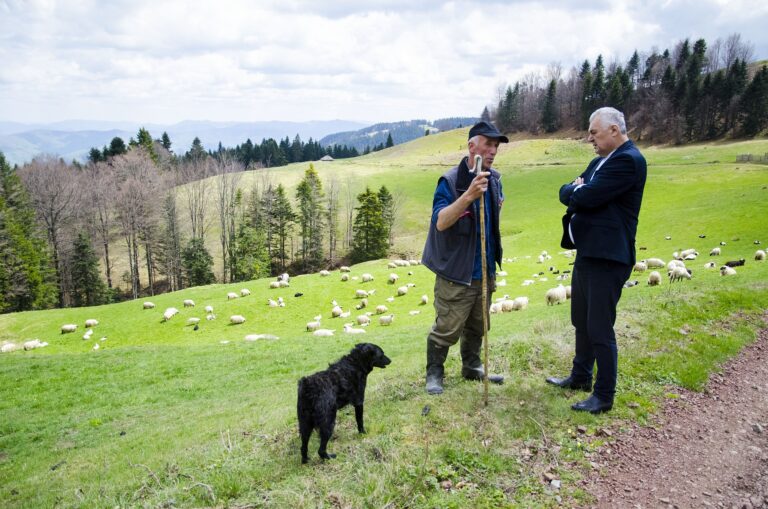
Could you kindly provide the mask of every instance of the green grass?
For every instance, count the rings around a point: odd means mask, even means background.
[[[559,248],[561,207],[556,189],[577,175],[591,156],[590,147],[574,140],[534,140],[512,142],[498,157],[506,195],[503,216],[506,282],[496,294],[527,295],[532,302],[525,311],[493,316],[490,335],[492,368],[507,375],[507,384],[491,388],[488,408],[482,402],[482,385],[461,381],[458,351],[450,352],[445,395],[428,398],[423,389],[426,334],[434,317],[432,307],[417,305],[422,294],[432,295],[433,275],[422,266],[388,269],[384,260],[354,266],[352,274],[373,273],[373,283],[341,282],[338,274],[293,277],[289,289],[269,289],[267,280],[195,288],[150,298],[158,307],[142,311],[142,300],[100,307],[0,315],[0,341],[38,338],[51,344],[44,349],[0,354],[0,504],[4,507],[479,507],[576,505],[590,502],[576,482],[589,470],[587,453],[606,440],[596,432],[605,426],[617,431],[633,422],[644,422],[680,387],[700,389],[712,373],[753,339],[768,302],[768,264],[752,261],[756,239],[768,243],[764,209],[768,172],[765,166],[734,163],[736,154],[768,152],[768,141],[643,149],[649,161],[649,176],[638,235],[639,257],[670,258],[672,251],[692,247],[700,251],[692,280],[654,288],[642,284],[624,291],[616,327],[620,349],[619,388],[614,412],[600,417],[574,413],[568,408],[581,394],[559,391],[542,383],[545,376],[568,371],[574,338],[566,306],[546,307],[543,295],[557,281],[521,286],[535,272],[570,268]],[[317,436],[312,437],[310,465],[300,465],[295,413],[296,381],[344,355],[361,337],[341,334],[341,319],[330,318],[332,299],[356,316],[354,290],[377,288],[369,308],[395,293],[385,280],[391,271],[417,286],[387,305],[396,317],[391,328],[372,323],[362,340],[376,342],[393,358],[392,366],[370,373],[366,409],[367,436],[358,436],[350,408],[341,411],[330,447],[340,457],[324,464],[316,460]],[[365,157],[316,166],[324,179],[334,172],[359,187],[385,184],[406,194],[395,251],[415,256],[422,248],[436,178],[460,157],[466,130],[430,136]],[[719,262],[742,257],[748,260],[735,277],[726,278],[703,267],[710,249],[726,240]],[[337,336],[316,339],[303,330],[316,314]],[[272,171],[273,179],[296,183],[305,164]],[[100,320],[92,338],[84,341],[82,324],[88,317]],[[245,334],[274,333],[279,340],[244,342]],[[226,293],[249,287],[252,295],[228,302]],[[545,472],[563,481],[559,492],[543,482]],[[266,301],[281,295],[288,302],[286,308],[269,308]],[[174,305],[181,313],[161,324],[162,311]],[[218,319],[205,322],[202,307],[213,304]],[[59,334],[63,323],[80,323],[77,333]],[[554,256],[545,266],[535,262],[542,249]],[[228,325],[231,314],[245,315],[246,324]],[[196,332],[185,321],[192,316],[204,318]],[[195,299],[196,308],[182,308],[182,299]],[[644,284],[645,274],[632,275]]]

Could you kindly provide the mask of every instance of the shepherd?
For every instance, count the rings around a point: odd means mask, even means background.
[[[468,153],[457,165],[439,178],[433,199],[432,218],[421,262],[436,274],[433,302],[437,317],[427,337],[426,391],[432,395],[443,393],[444,364],[450,347],[460,341],[462,364],[461,374],[466,379],[500,384],[505,379],[500,375],[487,375],[487,361],[485,367],[479,355],[489,326],[489,299],[495,288],[495,271],[503,259],[499,223],[501,209],[504,199],[499,172],[492,167],[500,144],[510,142],[491,122],[480,121],[469,130]]]

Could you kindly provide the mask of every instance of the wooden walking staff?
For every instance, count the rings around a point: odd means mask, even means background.
[[[480,219],[481,253],[482,286],[483,334],[484,366],[484,375],[483,379],[484,391],[484,406],[488,406],[488,375],[489,371],[488,360],[488,354],[489,350],[488,343],[488,311],[489,309],[487,300],[488,290],[487,260],[486,249],[485,214],[485,192],[480,196],[480,211],[479,215]],[[476,175],[483,170],[483,163],[482,156],[478,154],[474,156],[474,171]]]

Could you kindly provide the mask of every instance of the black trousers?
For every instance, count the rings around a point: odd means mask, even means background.
[[[632,266],[609,260],[577,256],[572,277],[571,320],[576,330],[575,337],[575,353],[571,375],[575,382],[592,381],[593,367],[597,362],[597,375],[593,390],[594,395],[604,401],[612,402],[615,394],[617,374],[618,352],[614,328],[617,305],[622,293],[623,285],[631,274]]]

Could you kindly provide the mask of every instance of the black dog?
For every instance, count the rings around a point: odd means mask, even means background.
[[[365,433],[363,421],[363,407],[367,377],[374,367],[385,368],[391,361],[379,346],[369,343],[359,343],[350,352],[324,370],[300,379],[298,383],[298,392],[297,409],[301,446],[302,463],[308,462],[308,443],[313,429],[317,428],[320,436],[319,456],[323,459],[335,458],[335,454],[328,454],[326,448],[334,430],[337,410],[351,403],[354,407],[358,433]]]

